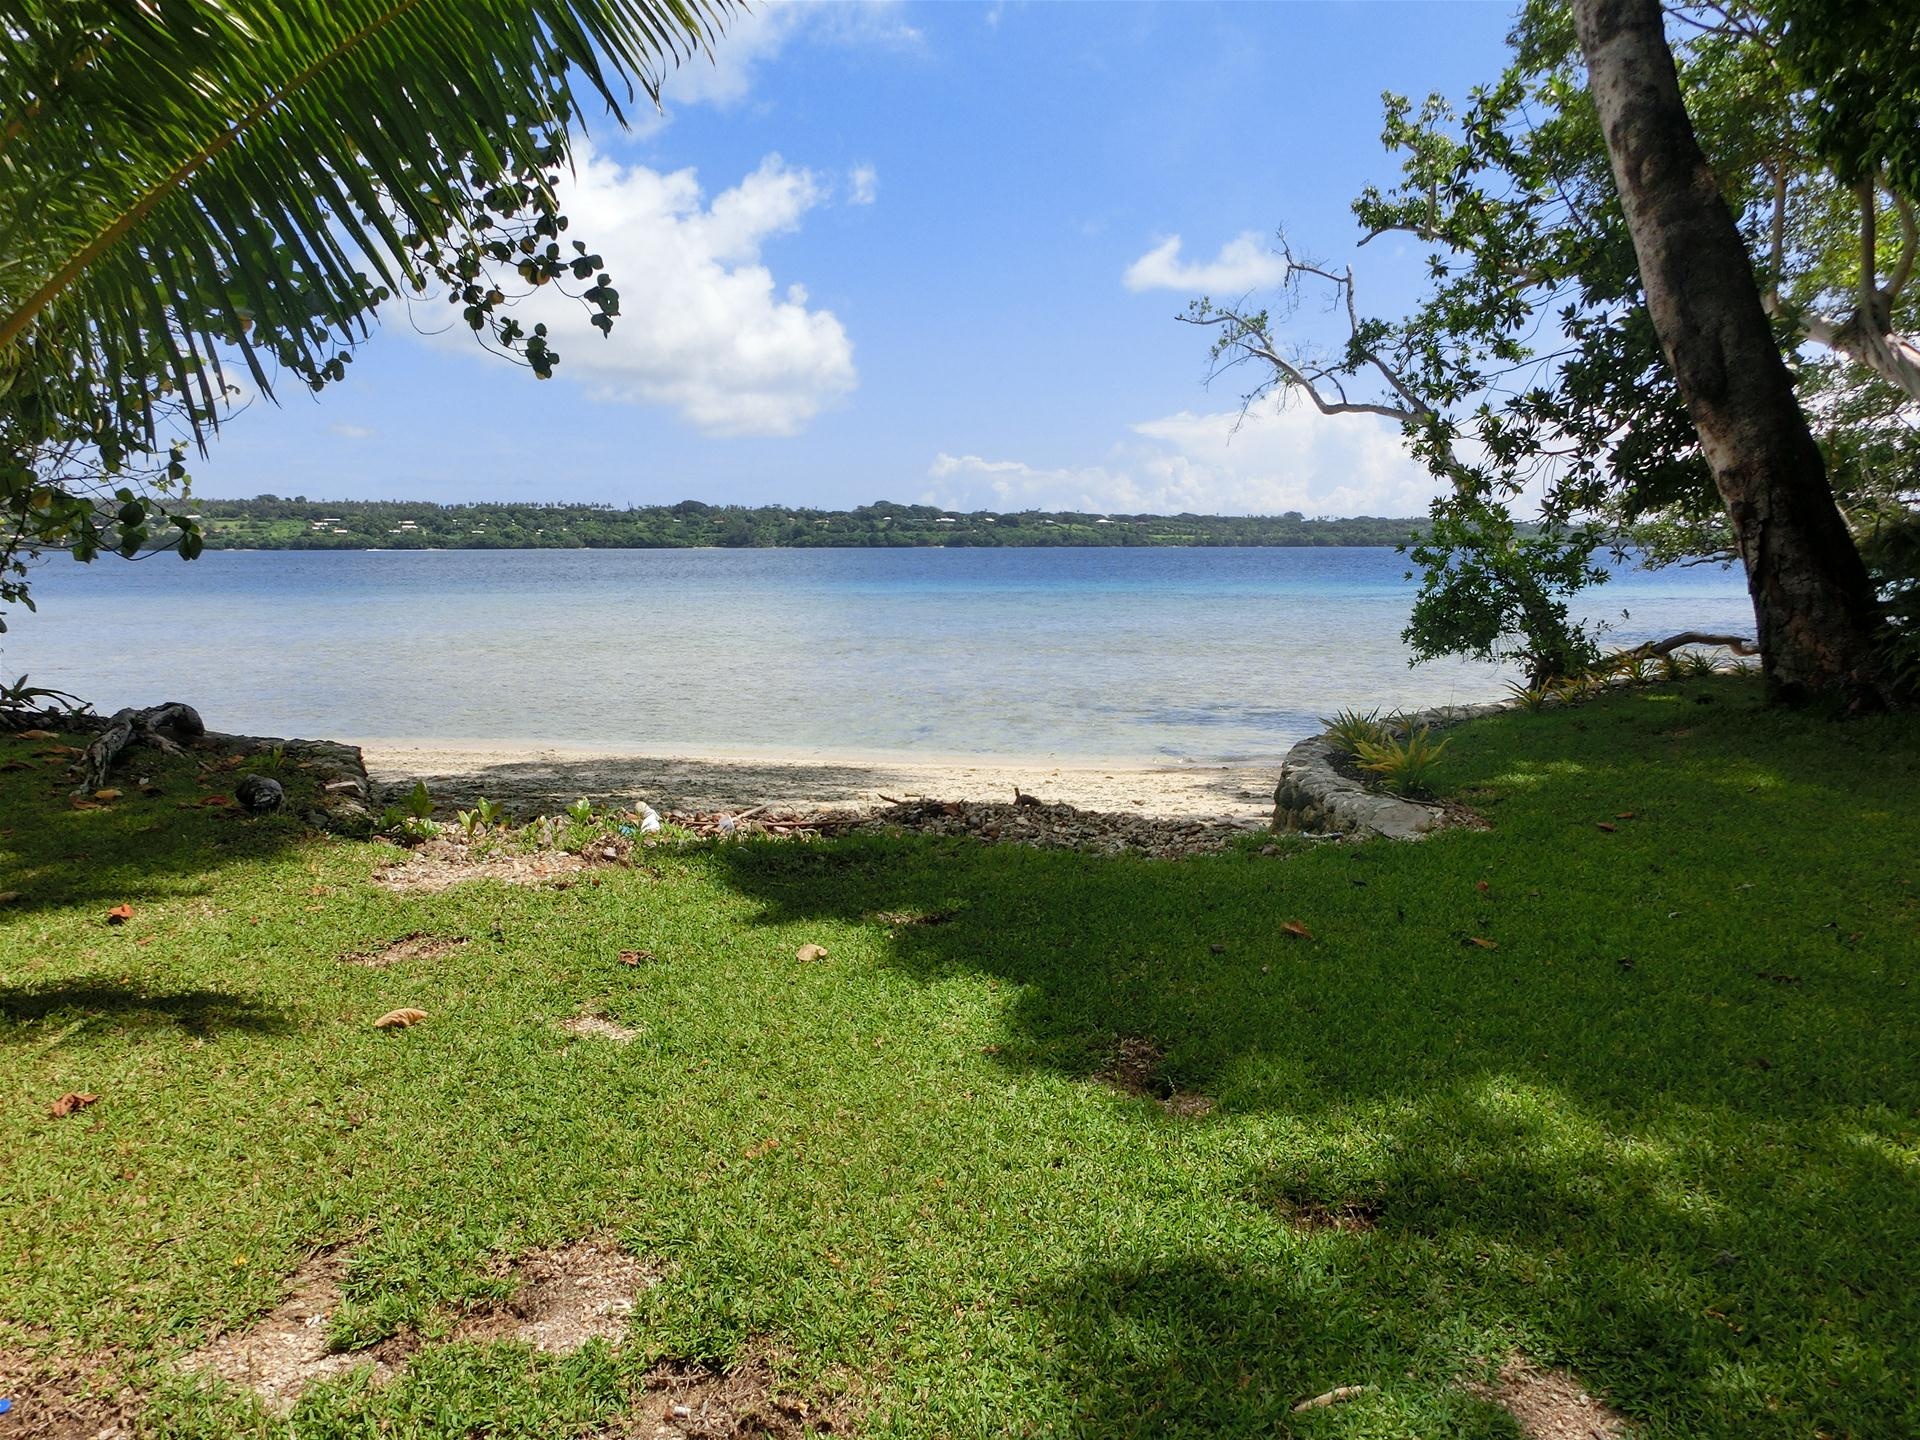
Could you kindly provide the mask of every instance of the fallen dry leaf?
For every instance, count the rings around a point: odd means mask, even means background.
[[[58,735],[54,732],[42,729],[31,729],[18,732],[15,737],[22,740],[37,741],[58,740]]]
[[[106,920],[109,925],[121,925],[133,917],[134,911],[132,906],[124,903],[113,907],[107,912]]]
[[[636,966],[655,959],[653,952],[644,949],[622,950],[618,957],[621,964],[629,966]]]
[[[74,796],[69,799],[70,808],[78,810],[91,810],[103,808],[101,804],[94,800],[82,797]]]
[[[386,1013],[373,1022],[374,1028],[386,1029],[407,1028],[428,1018],[427,1013],[415,1008],[401,1008]]]
[[[1630,811],[1626,811],[1617,813],[1615,818],[1621,820],[1630,820],[1634,818],[1636,812]]]
[[[197,802],[199,806],[212,808],[225,807],[233,803],[231,797],[224,794],[209,794]]]
[[[1482,893],[1486,893],[1490,891],[1490,886],[1489,882],[1483,879],[1475,882],[1475,889]]]
[[[21,892],[15,891],[5,891],[0,893],[0,905],[9,904],[20,898]]]
[[[770,1138],[764,1141],[746,1148],[743,1152],[744,1157],[748,1159],[757,1159],[762,1158],[780,1146],[780,1141],[776,1138]]]
[[[63,1118],[98,1101],[100,1097],[95,1093],[67,1092],[51,1103],[49,1113],[52,1118]]]
[[[1312,940],[1314,936],[1308,927],[1298,920],[1288,920],[1281,925],[1282,932],[1299,939]]]
[[[803,962],[810,962],[827,958],[828,952],[826,948],[817,944],[810,943],[801,946],[796,952],[796,958]]]
[[[1469,936],[1466,941],[1468,945],[1487,950],[1494,950],[1498,948],[1498,942],[1482,936]]]
[[[122,798],[123,792],[115,788],[103,788],[93,792],[93,798],[98,801],[107,802],[115,801]]]

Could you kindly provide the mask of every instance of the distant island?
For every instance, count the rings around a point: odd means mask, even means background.
[[[846,511],[777,506],[711,505],[697,501],[623,508],[597,504],[515,502],[448,505],[393,501],[320,501],[264,495],[251,499],[198,499],[196,511],[209,549],[293,549],[748,548],[1207,546],[1392,546],[1426,532],[1426,518],[1353,517],[1309,519],[1296,511],[1270,516],[1138,515],[1035,511],[951,511],[932,506],[878,502]]]

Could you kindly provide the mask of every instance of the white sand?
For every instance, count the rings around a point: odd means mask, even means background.
[[[582,795],[599,802],[644,800],[662,810],[724,811],[763,805],[779,808],[878,807],[891,801],[925,797],[955,800],[1012,800],[1015,786],[1047,802],[1064,802],[1083,809],[1177,817],[1222,817],[1258,821],[1270,815],[1280,756],[1233,764],[1057,764],[984,758],[897,757],[867,761],[798,753],[769,756],[640,756],[501,742],[370,739],[361,743],[370,777],[391,792],[423,779],[438,802],[465,805],[484,795],[521,812],[554,808]]]

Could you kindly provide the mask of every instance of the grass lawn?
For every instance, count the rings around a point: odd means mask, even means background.
[[[391,850],[201,806],[191,771],[155,773],[165,792],[74,811],[34,742],[0,740],[1,855],[0,1072],[0,1348],[22,1365],[80,1358],[133,1382],[155,1435],[610,1435],[654,1363],[771,1356],[789,1389],[842,1407],[863,1435],[1516,1437],[1514,1418],[1467,1387],[1515,1352],[1572,1372],[1653,1437],[1920,1435],[1920,945],[1920,726],[1911,717],[1838,723],[1762,710],[1754,681],[1726,678],[1616,694],[1572,711],[1503,715],[1457,732],[1443,782],[1493,823],[1415,845],[1329,845],[1165,863],[903,838],[666,849],[559,890],[472,883],[434,894],[391,894],[367,878]],[[177,1357],[273,1308],[300,1263],[323,1246],[350,1244],[335,1344],[443,1334],[500,1288],[497,1259],[599,1233],[659,1267],[622,1344],[550,1359],[513,1344],[431,1344],[384,1386],[351,1374],[310,1388],[285,1422],[247,1393],[180,1373]],[[1160,1087],[1218,1102],[1191,1114],[1101,1081],[1123,1040],[1157,1046]],[[340,960],[415,931],[470,943],[378,970]],[[583,1012],[632,1028],[630,1044],[560,1029]],[[1295,1402],[1344,1384],[1371,1390],[1298,1415]],[[431,1017],[403,1032],[370,1025],[400,1005]],[[62,1119],[48,1107],[70,1090],[101,1097]]]

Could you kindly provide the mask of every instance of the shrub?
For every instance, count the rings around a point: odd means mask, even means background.
[[[1392,735],[1389,725],[1381,719],[1377,709],[1362,714],[1356,710],[1346,709],[1337,712],[1332,718],[1322,718],[1328,740],[1339,753],[1357,755],[1361,744],[1391,739]]]
[[[1427,779],[1451,740],[1444,738],[1436,742],[1431,737],[1429,726],[1415,727],[1405,738],[1385,737],[1377,740],[1360,742],[1355,753],[1360,768],[1377,776],[1384,787],[1400,795],[1415,795],[1427,792]]]
[[[1549,686],[1529,686],[1520,682],[1509,682],[1506,688],[1509,695],[1520,707],[1529,713],[1538,713],[1543,710],[1553,694]]]

